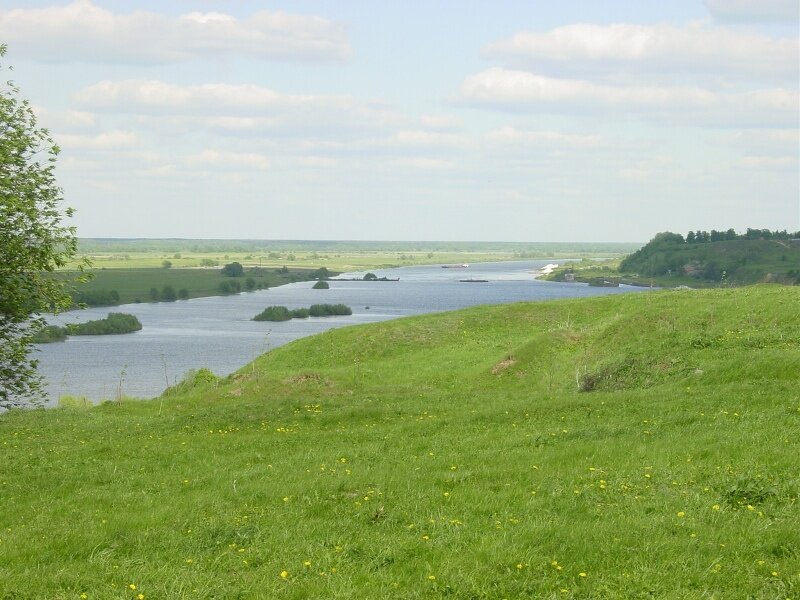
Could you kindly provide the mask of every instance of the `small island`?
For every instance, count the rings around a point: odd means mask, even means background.
[[[271,306],[266,308],[252,319],[255,321],[271,321],[276,322],[287,321],[294,318],[323,317],[332,316],[345,316],[353,314],[351,308],[342,304],[315,304],[308,308],[290,309],[284,306]]]
[[[48,325],[34,335],[33,342],[41,344],[65,341],[68,336],[111,335],[131,333],[143,329],[140,321],[133,315],[122,313],[111,313],[104,319],[93,320],[85,323],[68,324],[64,327],[53,325]]]

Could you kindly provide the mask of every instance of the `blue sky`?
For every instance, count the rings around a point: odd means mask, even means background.
[[[75,224],[83,237],[194,237],[217,238],[568,241],[645,241],[658,231],[758,227],[800,229],[800,89],[797,3],[783,0],[707,0],[663,2],[261,2],[228,0],[135,2],[93,0],[12,2],[0,7],[0,42],[10,46],[4,63],[14,65],[13,77],[63,150],[57,173],[68,205],[77,209]]]

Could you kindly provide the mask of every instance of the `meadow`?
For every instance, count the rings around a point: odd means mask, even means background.
[[[330,331],[275,349],[223,380],[202,369],[155,400],[110,402],[91,408],[73,398],[61,409],[10,412],[0,416],[0,442],[5,459],[0,466],[0,597],[9,599],[280,598],[660,598],[778,599],[800,597],[800,472],[800,322],[796,318],[800,292],[796,287],[759,286],[735,289],[659,291],[576,300],[483,307]]]
[[[166,259],[176,268],[186,268],[221,265],[236,261],[248,267],[282,267],[315,269],[323,267],[336,272],[355,271],[427,264],[500,261],[516,259],[594,257],[620,257],[637,249],[641,244],[623,243],[561,243],[460,242],[281,241],[259,240],[188,240],[150,239],[146,240],[82,239],[79,246],[79,258],[88,257],[96,268],[159,268]]]
[[[78,293],[90,294],[94,292],[114,290],[118,293],[118,304],[152,301],[150,290],[154,287],[160,294],[165,286],[171,286],[175,292],[184,289],[188,298],[222,295],[221,284],[238,283],[242,292],[246,291],[246,280],[251,277],[256,288],[267,288],[311,279],[315,270],[304,268],[291,268],[285,273],[280,273],[274,268],[248,268],[242,277],[227,277],[222,275],[219,268],[127,268],[118,267],[88,270],[92,277],[86,282],[74,284],[74,290]],[[74,272],[61,272],[59,276],[73,278],[78,274]]]

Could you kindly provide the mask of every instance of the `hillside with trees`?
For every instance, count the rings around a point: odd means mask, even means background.
[[[670,232],[659,233],[647,244],[621,261],[619,268],[620,274],[647,277],[686,279],[702,282],[724,282],[742,284],[761,282],[800,284],[800,232],[774,231],[754,229],[748,229],[744,234],[737,234],[734,230],[722,231],[691,231],[685,236]]]

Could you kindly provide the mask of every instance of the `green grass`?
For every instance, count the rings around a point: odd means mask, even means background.
[[[219,285],[225,282],[238,281],[243,293],[245,290],[245,280],[251,276],[259,287],[274,287],[296,281],[308,280],[314,270],[291,268],[287,274],[277,273],[275,269],[246,269],[244,277],[232,278],[223,276],[218,268],[209,269],[193,268],[139,268],[135,269],[117,268],[91,270],[92,279],[85,283],[75,284],[75,289],[84,292],[103,290],[116,290],[119,295],[119,304],[138,302],[151,302],[150,289],[155,288],[160,292],[164,286],[172,286],[176,291],[185,288],[190,298],[221,295]],[[61,276],[72,277],[70,273]]]
[[[0,598],[27,598],[156,598],[725,598],[775,599],[800,597],[800,480],[797,459],[800,454],[800,289],[763,285],[755,288],[660,292],[478,308],[331,331],[274,350],[222,381],[203,371],[157,400],[110,403],[86,410],[13,411],[0,417],[0,496]]]

